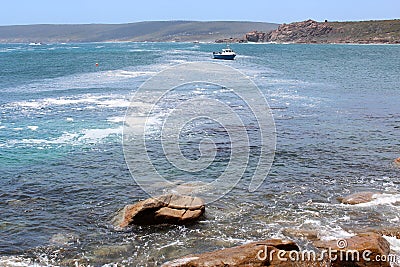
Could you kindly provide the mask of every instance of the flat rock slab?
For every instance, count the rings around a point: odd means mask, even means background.
[[[358,192],[360,193],[355,193],[345,197],[339,198],[338,197],[338,201],[344,204],[354,205],[358,204],[367,203],[373,201],[375,195],[379,195],[381,193],[371,192]]]
[[[143,225],[166,224],[185,224],[194,222],[204,214],[205,210],[205,206],[204,202],[201,198],[188,196],[176,195],[170,194],[144,200],[132,205],[126,205],[122,213],[119,224],[120,227],[126,227],[130,225]]]

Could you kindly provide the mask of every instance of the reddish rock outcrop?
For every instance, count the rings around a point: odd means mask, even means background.
[[[276,255],[274,256],[272,261],[270,261],[268,252],[274,250],[278,253],[278,250],[288,251],[299,251],[299,247],[294,242],[276,239],[250,243],[235,247],[215,251],[197,255],[191,255],[166,263],[161,266],[166,267],[215,267],[238,266],[255,266],[253,267],[262,266],[293,266],[291,262],[280,261]],[[264,253],[267,252],[267,257]]]
[[[327,23],[320,23],[313,20],[307,20],[307,21],[291,23],[292,24],[283,24],[279,26],[277,30],[270,32],[267,37],[267,41],[272,42],[288,42],[305,43],[316,42],[315,38],[318,38],[326,35],[334,29]]]
[[[340,196],[337,200],[344,204],[354,205],[363,203],[367,203],[373,201],[375,195],[379,194],[380,193],[372,192],[358,192],[342,198]]]
[[[118,217],[117,221],[120,227],[125,227],[131,225],[139,225],[170,224],[185,224],[193,222],[201,217],[205,210],[205,205],[203,200],[197,197],[183,196],[182,195],[170,195],[165,195],[145,200],[132,205],[127,205]]]
[[[250,32],[245,35],[245,39],[249,42],[264,42],[266,39],[266,35],[267,37],[268,33],[256,31],[251,31],[253,32]]]
[[[246,43],[249,41],[244,38],[226,38],[224,39],[218,39],[214,42],[217,43]]]
[[[362,229],[358,232],[373,232],[378,234],[382,236],[394,237],[398,239],[400,239],[400,227],[385,227],[383,228],[372,228]]]
[[[245,39],[250,42],[264,42],[287,43],[358,43],[363,44],[376,43],[395,44],[400,43],[400,20],[374,21],[346,22],[318,22],[310,19],[305,21],[280,25],[276,30],[269,32],[262,32],[252,31],[245,35]]]
[[[344,267],[348,266],[357,267],[373,267],[378,266],[385,267],[389,267],[390,263],[386,261],[382,261],[390,252],[390,244],[380,235],[376,233],[363,233],[350,238],[337,241],[320,241],[313,243],[316,247],[326,251],[330,249],[338,251],[335,253],[336,259],[331,260],[331,267]]]
[[[243,266],[298,267],[311,267],[315,266],[334,267],[389,267],[390,263],[386,259],[390,252],[390,244],[380,234],[369,232],[367,233],[362,233],[350,238],[337,241],[314,241],[314,246],[320,250],[313,253],[309,250],[301,251],[297,245],[291,241],[277,239],[261,241],[201,254],[189,255],[182,258],[165,263],[161,267],[212,267]]]
[[[292,24],[283,24],[278,27],[278,29],[267,33],[265,32],[254,31],[250,32],[245,35],[245,39],[250,42],[276,42],[280,43],[284,42],[307,43],[311,43],[316,42],[316,38],[322,37],[328,34],[335,29],[327,23],[321,23],[311,20],[307,20],[307,21],[291,23]]]

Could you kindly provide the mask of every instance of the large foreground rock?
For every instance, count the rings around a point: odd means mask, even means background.
[[[286,255],[282,258],[287,258],[290,251],[299,251],[299,247],[294,242],[277,239],[272,240],[268,240],[257,242],[255,242],[239,246],[196,255],[191,255],[163,264],[162,267],[216,267],[239,266],[250,266],[254,267],[263,266],[279,267],[290,266],[319,266],[318,264],[311,262],[296,262],[279,260],[277,255],[278,251],[287,251]],[[266,257],[265,252],[267,252],[267,256],[269,256],[271,251],[277,252],[273,254],[272,260],[268,257]],[[328,265],[323,266],[329,266],[329,262]]]
[[[148,199],[132,205],[127,205],[123,210],[118,223],[120,227],[125,227],[131,225],[150,225],[167,223],[168,224],[185,224],[193,222],[202,216],[205,210],[205,206],[204,201],[200,198],[196,197],[176,195],[170,194]]]
[[[354,205],[358,204],[367,203],[373,201],[375,195],[379,194],[380,193],[372,192],[358,192],[342,198],[338,198],[338,202],[339,201],[344,204]]]
[[[376,266],[387,267],[391,266],[389,262],[378,261],[375,259],[383,259],[382,255],[387,256],[390,252],[390,244],[380,234],[374,233],[362,233],[350,238],[337,241],[319,241],[314,243],[315,246],[323,250],[328,251],[329,249],[338,251],[336,260],[331,261],[331,267],[344,267],[348,266],[357,267],[374,267]],[[359,255],[359,259],[355,256],[350,256],[353,255]],[[341,252],[344,256],[340,258]]]

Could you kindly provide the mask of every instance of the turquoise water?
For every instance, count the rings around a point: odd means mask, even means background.
[[[211,61],[210,52],[220,50],[223,46],[215,44],[165,43],[117,43],[113,44],[53,44],[33,47],[25,44],[0,44],[0,215],[0,262],[38,262],[45,266],[71,266],[76,262],[98,266],[114,263],[136,266],[153,266],[177,257],[271,237],[286,237],[284,228],[316,229],[326,238],[345,236],[357,228],[394,226],[398,224],[399,170],[391,162],[400,155],[400,62],[400,46],[368,45],[265,45],[239,44],[231,46],[238,54],[237,60],[223,63],[241,71],[256,83],[267,99],[275,119],[277,138],[275,161],[266,180],[258,191],[251,193],[240,183],[232,192],[208,207],[206,217],[194,226],[139,227],[122,231],[111,225],[114,214],[125,205],[147,197],[130,175],[124,159],[121,136],[124,116],[133,94],[143,82],[161,70],[180,63],[195,61]],[[374,190],[388,193],[386,197],[369,205],[350,207],[337,204],[336,197],[363,190]],[[184,155],[198,155],[197,147],[185,147]],[[303,240],[295,240],[306,246]]]

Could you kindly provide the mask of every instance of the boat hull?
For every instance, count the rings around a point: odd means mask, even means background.
[[[213,58],[215,59],[228,60],[234,60],[235,56],[236,56],[235,54],[231,55],[214,54],[213,54]]]

